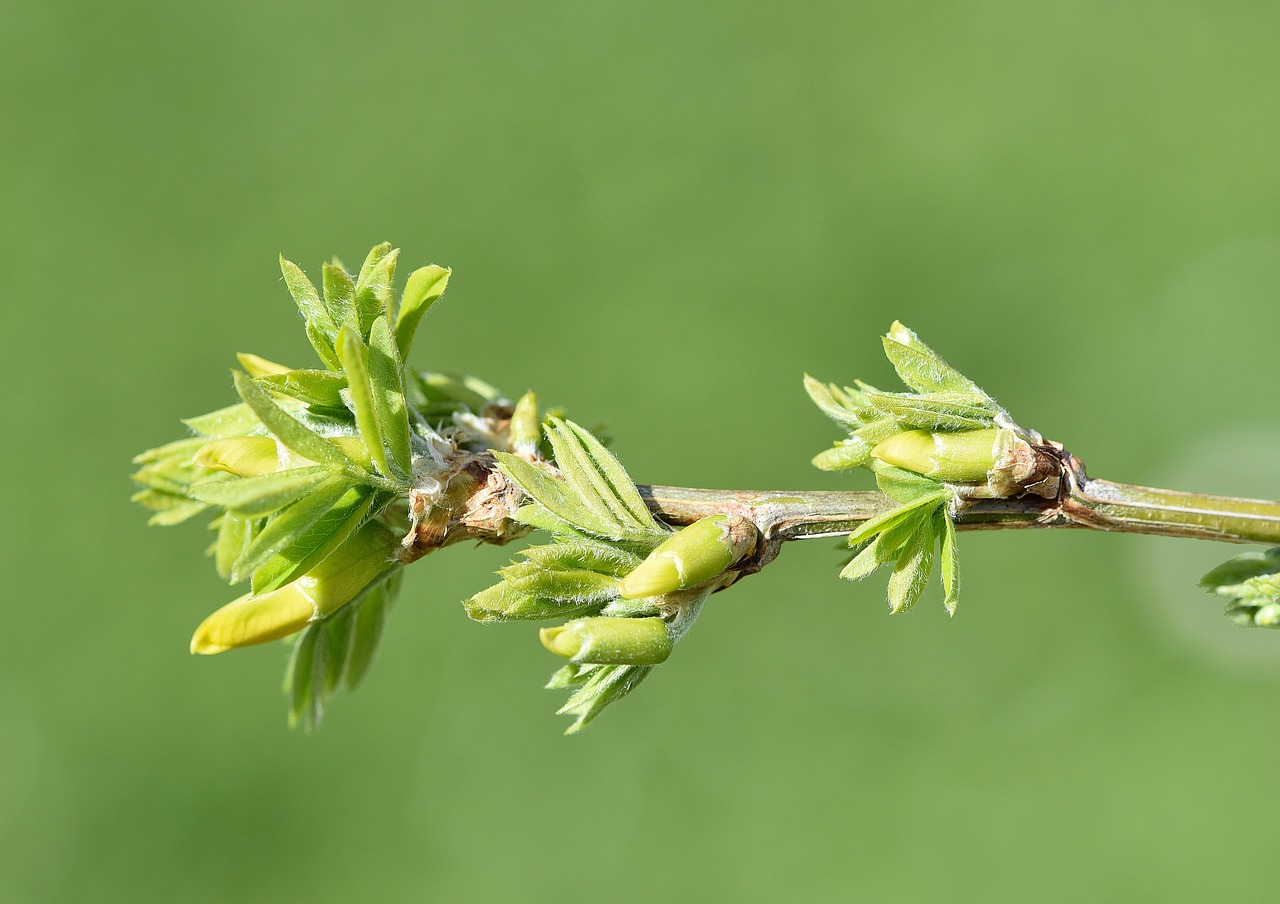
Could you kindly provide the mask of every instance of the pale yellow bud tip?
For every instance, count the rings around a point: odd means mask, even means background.
[[[284,637],[303,628],[315,615],[315,606],[295,583],[257,597],[245,595],[217,610],[204,620],[193,635],[190,649],[193,654],[214,654],[238,647],[263,643]]]
[[[566,659],[571,659],[580,652],[582,644],[581,639],[576,631],[571,630],[565,625],[552,627],[546,627],[539,630],[540,641],[547,650]]]
[[[652,557],[645,560],[624,578],[620,587],[620,595],[625,599],[637,599],[668,594],[681,588],[681,577],[675,560],[670,557]]]

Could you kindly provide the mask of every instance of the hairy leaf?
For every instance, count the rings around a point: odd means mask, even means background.
[[[282,408],[246,374],[236,371],[233,376],[237,392],[257,417],[276,438],[289,448],[311,461],[339,468],[348,468],[357,472],[362,471],[339,447],[301,423]]]
[[[444,293],[452,270],[433,265],[418,269],[409,276],[395,323],[395,339],[402,359],[407,357],[419,325],[425,313]]]

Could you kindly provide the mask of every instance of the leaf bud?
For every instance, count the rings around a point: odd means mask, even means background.
[[[560,626],[540,629],[540,640],[546,649],[575,663],[586,663],[604,665],[653,665],[665,661],[671,653],[673,641],[665,621],[660,617],[630,618],[591,617],[574,620]]]
[[[871,453],[872,457],[887,464],[915,472],[944,482],[967,483],[985,482],[999,455],[1007,430],[987,428],[969,431],[932,433],[925,430],[913,430],[897,433],[875,446]]]
[[[658,546],[645,560],[623,579],[620,595],[626,600],[661,595],[698,586],[714,579],[754,550],[758,534],[754,525],[745,518],[720,514],[703,518],[678,532]]]
[[[517,402],[510,421],[510,435],[512,450],[516,455],[531,460],[537,457],[538,446],[541,438],[541,427],[539,419],[537,397],[533,391],[527,391]]]
[[[224,471],[241,477],[254,477],[275,472],[280,466],[277,442],[270,437],[252,436],[238,436],[211,441],[202,447],[193,458],[194,464],[208,469]]]
[[[246,594],[211,614],[197,629],[191,641],[191,653],[212,654],[234,648],[272,641],[296,632],[312,622],[330,615],[354,599],[397,564],[390,554],[399,544],[393,533],[377,524],[370,524],[354,535],[311,571],[287,585],[260,595]]]

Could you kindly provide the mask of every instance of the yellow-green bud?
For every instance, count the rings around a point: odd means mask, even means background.
[[[620,595],[627,600],[667,594],[701,585],[715,578],[754,550],[758,532],[751,522],[738,516],[714,515],[702,519],[683,529],[657,547],[645,560],[622,580]]]
[[[292,369],[285,366],[253,354],[247,353],[237,353],[236,357],[241,366],[249,376],[256,378],[271,375],[288,373]]]
[[[391,554],[398,545],[396,534],[373,522],[360,530],[311,571],[287,585],[259,596],[245,595],[214,612],[198,627],[191,641],[191,653],[212,654],[238,647],[268,642],[296,632],[312,621],[328,616],[355,598],[375,581],[397,565]]]
[[[538,412],[537,396],[531,391],[527,391],[517,402],[510,421],[510,435],[513,452],[528,460],[536,457],[541,435],[541,427]]]
[[[239,436],[211,441],[203,446],[193,458],[194,464],[205,468],[224,471],[242,477],[253,477],[275,472],[279,468],[278,447],[275,440],[269,437]]]
[[[546,649],[575,663],[610,665],[652,665],[666,661],[674,643],[665,621],[657,617],[633,618],[591,617],[573,620],[561,626],[540,629],[540,640]]]
[[[963,483],[984,482],[1000,455],[1003,447],[1012,436],[1010,431],[992,428],[950,433],[931,433],[925,430],[913,430],[895,434],[873,448],[871,455],[879,461],[946,482]]]

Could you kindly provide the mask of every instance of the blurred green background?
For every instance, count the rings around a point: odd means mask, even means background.
[[[310,737],[286,730],[278,646],[195,660],[185,650],[193,626],[232,595],[200,557],[202,528],[149,529],[129,498],[129,456],[180,434],[178,419],[228,403],[234,351],[305,362],[309,352],[274,261],[279,251],[313,269],[332,253],[352,262],[383,238],[402,246],[404,267],[441,262],[456,270],[447,298],[419,333],[415,364],[476,372],[512,393],[531,387],[585,422],[608,421],[621,459],[639,481],[762,488],[840,488],[860,483],[807,465],[837,434],[804,397],[800,375],[890,382],[875,335],[900,317],[1026,420],[1114,479],[1277,497],[1276,299],[1280,299],[1280,7],[1254,2],[714,3],[105,3],[8,0],[0,5],[0,214],[7,369],[0,681],[0,901],[728,901],[1160,901],[1266,897],[1280,812],[1270,777],[1280,737],[1280,637],[1235,630],[1193,582],[1232,549],[1176,540],[1030,531],[962,537],[965,585],[958,617],[946,618],[936,593],[908,617],[887,617],[881,581],[843,584],[834,542],[799,543],[764,573],[717,598],[668,666],[579,737],[560,738],[559,695],[539,687],[555,666],[529,627],[469,624],[457,602],[484,585],[509,551],[453,548],[413,568],[371,679]]]

